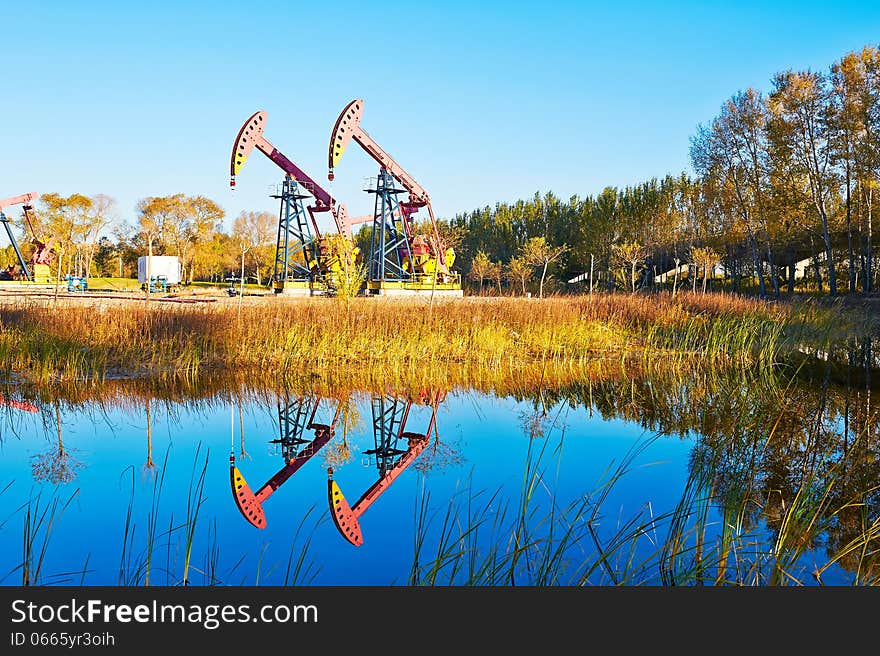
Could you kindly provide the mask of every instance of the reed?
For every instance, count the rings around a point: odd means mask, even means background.
[[[113,301],[103,305],[55,307],[31,302],[8,303],[0,307],[0,356],[7,378],[24,376],[33,381],[101,379],[122,375],[171,375],[192,377],[223,369],[259,371],[268,369],[292,377],[304,376],[303,363],[308,362],[321,370],[357,368],[382,371],[384,375],[408,375],[418,371],[439,375],[451,368],[465,368],[473,377],[494,371],[515,371],[536,366],[581,366],[597,358],[652,358],[673,356],[717,361],[734,360],[769,365],[783,354],[807,347],[820,350],[853,335],[870,334],[869,320],[857,309],[809,302],[767,303],[729,295],[684,293],[676,295],[595,295],[588,297],[473,299],[437,302],[431,307],[421,300],[354,299],[346,305],[325,299],[265,299],[259,304],[233,308],[225,305],[183,306]]]
[[[658,433],[643,439],[616,466],[613,462],[588,493],[561,507],[545,460],[547,445],[534,450],[525,466],[518,504],[498,492],[466,488],[439,512],[430,505],[430,491],[424,486],[415,504],[413,565],[409,585],[556,585],[771,586],[828,584],[828,573],[835,571],[830,585],[880,585],[880,517],[877,513],[876,424],[872,418],[845,437],[844,445],[824,426],[826,407],[821,399],[803,433],[781,434],[778,424],[792,420],[789,412],[771,403],[753,412],[737,414],[720,436],[711,431],[699,438],[691,457],[689,476],[678,504],[668,512],[655,514],[649,503],[627,517],[609,505],[612,488],[631,472]],[[778,481],[765,480],[771,474],[793,459]],[[791,388],[777,380],[777,394],[790,395]],[[548,440],[553,426],[539,439]]]
[[[193,547],[201,508],[205,500],[204,491],[210,454],[210,449],[206,453],[200,471],[198,467],[201,444],[199,444],[196,453],[187,496],[186,517],[184,525],[184,556],[182,582],[184,586],[189,585],[189,571],[192,558]]]
[[[120,586],[155,585],[157,553],[163,542],[166,550],[166,562],[159,572],[165,572],[167,586],[173,581],[186,586],[191,584],[190,569],[200,573],[213,585],[220,582],[219,569],[220,556],[216,520],[208,524],[203,569],[196,568],[192,564],[201,508],[205,500],[205,487],[209,453],[200,458],[202,448],[200,443],[195,455],[186,498],[185,519],[176,525],[173,512],[169,515],[168,528],[159,532],[160,509],[165,478],[169,460],[170,447],[166,451],[162,465],[153,481],[149,508],[143,533],[139,530],[134,514],[136,488],[135,483],[135,468],[129,465],[121,476],[130,478],[130,494],[123,525],[120,560],[117,582]],[[182,575],[178,580],[174,575],[182,544]]]
[[[21,570],[21,586],[40,585],[43,581],[43,565],[54,530],[64,511],[71,504],[78,494],[76,490],[63,501],[60,492],[53,493],[48,501],[43,502],[41,490],[34,496],[29,497],[27,502],[17,511],[23,513],[22,548],[22,562],[11,571],[7,576]],[[55,580],[65,575],[55,574]]]
[[[310,506],[296,527],[291,543],[289,555],[284,574],[283,585],[288,586],[297,586],[311,584],[320,571],[320,567],[309,559],[312,547],[312,540],[315,532],[327,519],[327,515],[321,515],[314,523],[307,534],[305,530],[306,522],[315,510],[316,506]]]

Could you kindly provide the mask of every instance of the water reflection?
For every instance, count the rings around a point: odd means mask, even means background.
[[[233,499],[239,511],[248,523],[261,530],[266,527],[265,501],[336,437],[337,425],[343,425],[342,438],[326,456],[328,476],[328,494],[331,516],[341,535],[354,546],[361,546],[363,539],[359,519],[409,466],[414,464],[429,444],[432,432],[436,435],[433,452],[435,463],[443,458],[447,462],[457,461],[446,449],[442,451],[436,424],[437,408],[447,395],[443,390],[425,388],[414,394],[388,391],[370,396],[370,402],[373,448],[364,450],[363,454],[376,470],[379,477],[361,496],[353,506],[349,505],[334,477],[335,471],[353,459],[347,437],[349,429],[358,424],[359,416],[352,395],[336,399],[326,399],[320,395],[279,397],[277,411],[279,436],[269,440],[284,464],[254,493],[238,466],[234,448],[230,454],[230,481]],[[415,430],[418,419],[414,406],[429,409],[422,431]],[[244,425],[239,404],[241,446],[239,458],[246,456],[244,445]],[[318,415],[320,409],[328,412],[325,401],[330,403],[328,416],[322,424]],[[424,473],[431,468],[427,465],[420,470]]]
[[[71,482],[76,478],[77,472],[82,466],[81,462],[64,446],[60,403],[56,400],[53,404],[57,439],[50,449],[40,454],[33,456],[31,465],[33,477],[37,481],[46,481],[57,485]]]
[[[217,535],[231,533],[249,552],[225,556],[232,563],[251,563],[260,572],[265,544],[290,538],[284,529],[301,520],[312,504],[334,529],[316,529],[317,556],[333,560],[322,583],[347,584],[364,558],[390,580],[404,575],[391,564],[405,562],[407,545],[445,539],[444,554],[490,553],[502,563],[504,545],[519,544],[555,557],[553,581],[575,585],[612,581],[678,585],[705,584],[880,583],[880,417],[875,407],[877,372],[864,362],[876,352],[857,344],[845,358],[810,357],[778,372],[666,367],[627,370],[614,365],[560,385],[538,381],[509,390],[448,389],[444,386],[383,388],[373,393],[343,389],[268,389],[255,385],[200,390],[193,382],[190,393],[162,399],[146,381],[112,381],[91,399],[21,386],[3,389],[0,446],[16,457],[4,457],[0,492],[25,477],[48,489],[80,485],[83,508],[105,500],[96,490],[118,482],[122,467],[140,469],[158,490],[167,472],[165,497],[155,491],[146,510],[134,503],[101,520],[125,524],[143,510],[152,526],[145,553],[178,553],[205,545],[206,572],[221,569]],[[538,527],[498,524],[485,544],[468,521],[484,512],[456,486],[474,472],[483,490],[536,476],[529,489],[550,511],[534,508],[507,516]],[[614,480],[614,494],[594,494],[608,460],[620,462],[636,438],[659,436],[644,459],[671,462],[663,476]],[[186,449],[203,439],[220,457],[220,478],[208,471],[208,489],[224,488],[222,503],[191,514],[186,500],[192,462]],[[475,504],[461,517],[461,534],[400,521],[421,505],[421,489],[430,489],[434,505]],[[529,469],[516,454],[544,448],[558,456],[554,476]],[[528,568],[504,573],[508,580],[534,584],[535,563],[519,552],[509,557]],[[28,505],[26,497],[0,493],[0,516],[9,517]],[[133,441],[101,439],[84,448],[84,434],[104,421],[113,435]],[[249,456],[244,441],[257,453],[253,435],[272,450],[269,458]],[[560,512],[569,502],[582,509],[584,500],[601,505],[584,514]],[[0,550],[1,565],[13,571],[16,555],[8,545]],[[70,564],[60,554],[56,571],[85,571],[82,560]],[[4,545],[18,543],[10,521],[0,527]],[[140,553],[131,528],[122,551]],[[64,546],[82,543],[94,548],[84,529]],[[146,580],[135,557],[129,581]],[[518,503],[523,493],[513,485],[502,494]],[[168,514],[167,533],[156,527],[160,510]],[[154,458],[174,442],[178,455]],[[171,540],[184,532],[191,543],[184,548]],[[440,440],[441,429],[468,441]],[[396,558],[376,555],[373,550],[395,549]],[[467,583],[508,584],[501,580],[458,580]],[[629,557],[617,566],[611,548]],[[547,531],[563,517],[566,526]]]
[[[263,529],[267,525],[263,503],[273,494],[332,439],[343,408],[343,402],[337,400],[330,423],[320,423],[315,419],[323,397],[317,396],[278,399],[278,412],[280,435],[269,443],[278,446],[283,463],[282,467],[254,493],[237,466],[234,451],[230,454],[230,480],[235,503],[244,518],[256,528]],[[241,455],[245,453],[243,443],[243,421]]]
[[[363,452],[367,456],[371,456],[379,477],[361,496],[353,506],[349,505],[333,477],[334,471],[332,467],[328,469],[328,495],[332,519],[340,534],[354,546],[361,546],[364,542],[359,519],[367,510],[422,453],[428,445],[431,433],[436,430],[436,418],[438,405],[445,399],[445,392],[434,389],[424,389],[415,397],[394,392],[373,395],[371,399],[372,422],[374,447]],[[414,402],[430,409],[426,428],[421,432],[408,429]]]

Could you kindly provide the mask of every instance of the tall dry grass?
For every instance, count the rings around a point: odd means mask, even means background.
[[[351,368],[381,369],[392,374],[417,371],[438,374],[454,366],[472,371],[501,372],[548,366],[577,366],[597,358],[641,358],[662,355],[683,358],[735,359],[746,363],[772,363],[781,353],[808,345],[817,349],[867,329],[865,318],[854,310],[803,303],[768,303],[726,295],[697,295],[683,293],[676,296],[608,295],[538,299],[469,299],[429,304],[422,300],[356,299],[346,304],[325,299],[298,300],[269,298],[260,304],[234,308],[222,305],[174,306],[136,302],[88,307],[56,307],[26,302],[0,307],[0,358],[8,378],[17,374],[37,382],[62,379],[101,379],[115,375],[152,374],[192,377],[205,370],[267,370],[296,377],[309,371]]]

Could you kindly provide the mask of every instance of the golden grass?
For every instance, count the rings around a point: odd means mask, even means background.
[[[423,300],[354,299],[348,303],[322,298],[296,300],[270,297],[240,306],[233,304],[178,305],[141,301],[55,306],[50,303],[21,300],[0,307],[0,358],[8,377],[21,376],[32,381],[100,379],[113,375],[190,376],[213,371],[271,371],[273,375],[297,379],[343,371],[358,371],[385,378],[454,377],[476,381],[514,375],[518,371],[576,370],[597,359],[622,359],[663,357],[734,360],[744,363],[772,363],[782,352],[808,344],[817,347],[868,330],[861,314],[838,307],[826,308],[810,303],[768,303],[724,295],[682,293],[677,296],[607,295],[537,299],[469,299],[428,303]]]

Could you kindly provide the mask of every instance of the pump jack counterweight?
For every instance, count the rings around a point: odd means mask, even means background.
[[[263,529],[266,525],[266,518],[263,504],[278,488],[298,471],[333,438],[342,410],[342,403],[338,401],[330,424],[317,423],[315,419],[322,397],[307,398],[298,397],[293,399],[279,400],[278,414],[279,418],[279,439],[271,440],[271,444],[279,444],[284,464],[264,485],[254,492],[236,465],[234,454],[230,455],[230,481],[234,500],[243,517],[256,528]],[[306,431],[313,431],[314,436],[311,440],[304,437]]]

